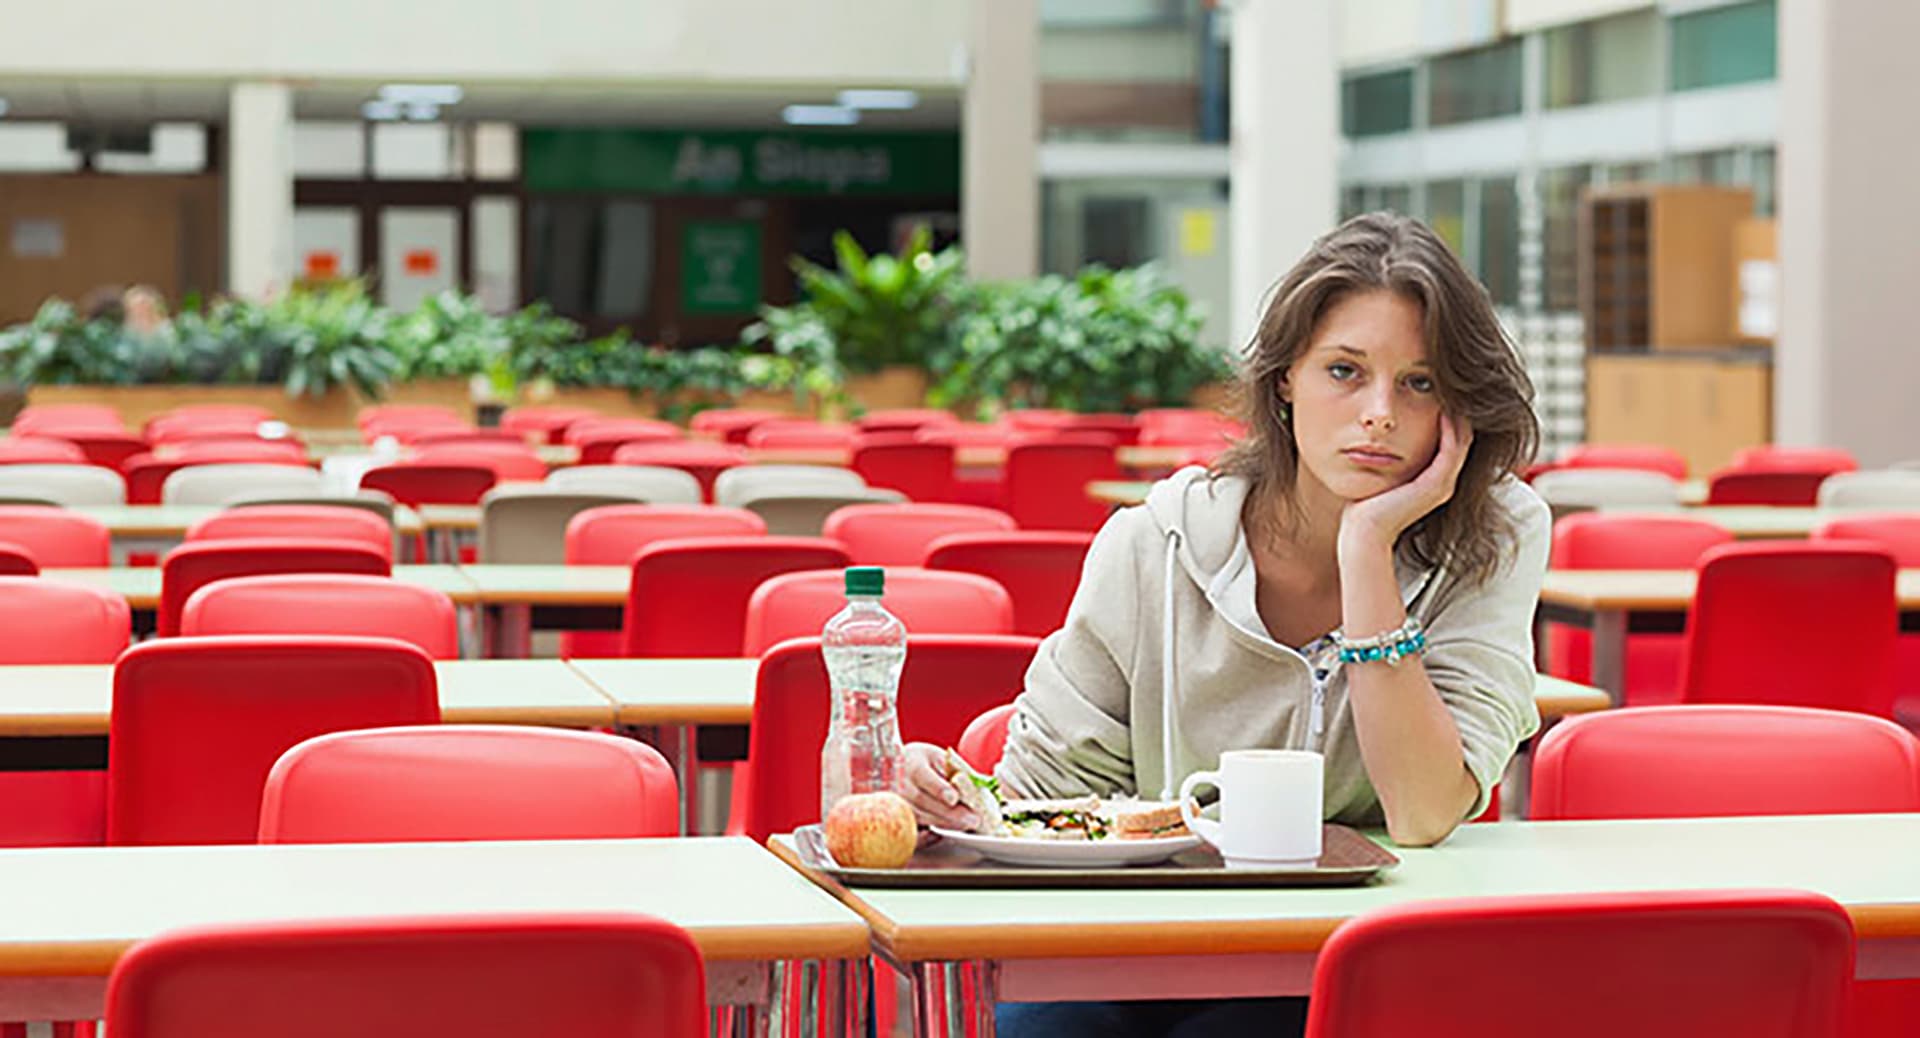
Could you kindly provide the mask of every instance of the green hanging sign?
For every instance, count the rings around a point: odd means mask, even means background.
[[[589,129],[526,129],[521,132],[522,174],[527,191],[718,195],[903,195],[958,196],[960,176],[960,144],[956,133],[827,133]]]
[[[681,255],[682,312],[690,314],[715,315],[751,314],[761,303],[761,228],[757,221],[694,221],[683,225]]]

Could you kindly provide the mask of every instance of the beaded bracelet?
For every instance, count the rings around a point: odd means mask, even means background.
[[[1379,635],[1362,639],[1350,639],[1337,630],[1331,636],[1338,649],[1338,659],[1343,663],[1350,663],[1382,661],[1392,665],[1406,657],[1422,653],[1428,648],[1424,632],[1416,619],[1409,617],[1401,626]]]

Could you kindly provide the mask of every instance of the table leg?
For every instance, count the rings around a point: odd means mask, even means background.
[[[948,1038],[947,1023],[944,1012],[944,1005],[946,1001],[945,975],[940,962],[919,962],[911,964],[909,968],[912,984],[913,1035],[917,1038]]]
[[[531,606],[524,604],[506,604],[485,607],[489,631],[488,657],[499,659],[520,659],[529,657],[531,649]]]
[[[911,965],[913,1026],[915,1038],[992,1038],[995,1029],[994,1008],[998,996],[993,963],[981,961],[916,962]]]
[[[679,787],[678,808],[680,835],[694,835],[698,825],[698,767],[694,726],[681,725],[673,727],[673,765]]]
[[[1608,692],[1615,706],[1623,703],[1626,644],[1627,612],[1617,610],[1598,610],[1593,614],[1591,679],[1594,685]]]

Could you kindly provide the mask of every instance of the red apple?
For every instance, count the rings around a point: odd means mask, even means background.
[[[878,792],[845,796],[833,805],[824,823],[827,850],[835,862],[846,868],[900,868],[913,856],[917,840],[917,826],[913,810],[904,798],[893,792]]]

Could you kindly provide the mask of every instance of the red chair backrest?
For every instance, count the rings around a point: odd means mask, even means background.
[[[464,424],[466,420],[452,409],[441,405],[409,404],[378,404],[361,407],[356,414],[356,425],[363,428],[370,424],[399,420],[438,421],[445,423]]]
[[[597,733],[525,726],[446,725],[337,732],[310,739],[285,752],[266,780],[259,825],[261,843],[401,842],[455,840],[604,839],[677,835],[678,801],[674,772],[659,752],[638,740]]]
[[[110,663],[127,647],[130,637],[130,609],[123,596],[101,588],[55,582],[29,576],[0,576],[0,630],[7,633],[0,641],[0,664],[81,664]]]
[[[756,425],[765,421],[788,417],[779,413],[757,409],[737,408],[707,409],[695,414],[689,422],[689,428],[692,432],[717,438],[725,442],[738,444],[743,443],[748,432]]]
[[[107,405],[81,404],[30,404],[20,410],[10,425],[14,435],[25,435],[51,429],[91,428],[96,429],[124,429],[123,420],[116,409]]]
[[[1732,535],[1714,524],[1682,515],[1637,515],[1589,512],[1565,516],[1554,524],[1551,566],[1556,569],[1692,569],[1706,550],[1732,541]],[[1624,698],[1628,705],[1677,702],[1680,664],[1685,640],[1674,634],[1636,634],[1628,636]],[[1591,633],[1562,624],[1551,624],[1548,633],[1548,673],[1583,683],[1591,678]]]
[[[104,430],[68,430],[52,429],[43,435],[67,441],[80,449],[88,463],[120,471],[128,459],[150,450],[145,440],[129,432]]]
[[[167,1038],[171,1036],[322,1035],[394,1036],[406,1034],[632,1036],[636,1038],[693,1038],[707,1034],[706,990],[701,952],[684,930],[664,920],[629,914],[450,916],[226,925],[171,931],[141,942],[117,961],[106,988],[106,1028],[118,1038]]]
[[[1920,811],[1920,740],[1891,721],[1852,712],[1776,706],[1725,705],[1679,706],[1611,710],[1568,719],[1546,731],[1534,754],[1530,815],[1541,820],[1898,812]]]
[[[390,524],[378,514],[354,507],[321,505],[251,505],[224,510],[192,524],[184,537],[187,542],[241,538],[284,537],[344,540],[364,544],[391,561],[393,536]],[[0,520],[0,533],[4,533],[4,522]]]
[[[1367,913],[1343,924],[1319,950],[1308,1007],[1308,1038],[1382,1038],[1412,1035],[1585,1038],[1626,1034],[1655,1038],[1735,1035],[1771,1038],[1832,1038],[1840,1033],[1854,974],[1855,939],[1850,917],[1833,899],[1805,891],[1733,891],[1568,894],[1407,902]],[[1572,996],[1556,979],[1572,960],[1608,978],[1605,987]]]
[[[1043,442],[1015,444],[1008,452],[1005,474],[1005,507],[1023,529],[1098,530],[1108,515],[1111,507],[1088,497],[1087,486],[1090,481],[1116,479],[1120,475],[1112,447],[1089,443]]]
[[[183,636],[311,634],[394,638],[413,644],[434,659],[451,660],[460,656],[455,606],[444,592],[383,577],[328,573],[228,577],[206,585],[194,592],[185,605],[179,633]]]
[[[951,534],[930,543],[924,563],[929,569],[971,572],[993,579],[1007,589],[1014,601],[1014,631],[1021,635],[1044,636],[1062,627],[1075,592],[1094,535],[1086,533],[1020,531],[1003,533]]]
[[[1850,452],[1835,448],[1762,445],[1742,449],[1735,454],[1730,465],[1730,469],[1744,471],[1776,471],[1817,472],[1827,475],[1858,470],[1858,462]]]
[[[976,717],[967,726],[955,747],[966,762],[978,772],[991,775],[1002,757],[1010,723],[1016,711],[1015,703],[1006,703],[991,708]]]
[[[841,448],[853,446],[856,436],[856,427],[845,423],[828,423],[800,420],[774,419],[755,424],[747,433],[744,441],[748,447]]]
[[[162,489],[167,476],[194,463],[184,461],[159,459],[150,453],[142,453],[131,456],[124,461],[122,469],[126,484],[126,500],[128,504],[157,504],[161,503]]]
[[[560,406],[521,406],[507,409],[501,416],[499,428],[524,436],[532,433],[541,442],[555,444],[562,443],[567,429],[577,422],[600,418],[599,412],[584,408]]]
[[[410,444],[415,447],[485,445],[501,444],[523,448],[530,444],[525,433],[503,428],[474,428],[466,429],[450,428],[442,429],[436,428],[421,431],[410,437]]]
[[[40,567],[30,551],[23,546],[0,540],[0,576],[12,576],[33,577],[39,575]]]
[[[1827,520],[1812,531],[1811,538],[1816,541],[1845,540],[1871,543],[1889,552],[1901,568],[1920,568],[1920,516],[1909,513],[1890,513],[1875,515],[1851,515]],[[4,535],[4,526],[0,526],[0,535]]]
[[[939,538],[955,533],[1012,532],[1018,528],[1013,518],[1001,511],[973,506],[945,504],[909,503],[852,505],[838,509],[829,516],[822,530],[824,536],[844,543],[856,565],[917,566],[925,559],[928,546]]]
[[[597,426],[591,433],[574,441],[579,451],[578,462],[582,464],[610,464],[620,449],[629,444],[677,442],[683,438],[677,429],[606,428]]]
[[[165,457],[169,460],[204,463],[262,462],[307,465],[309,461],[304,445],[296,441],[282,440],[219,438],[206,438],[177,442],[165,446]]]
[[[1011,635],[1013,605],[1006,591],[990,579],[972,574],[896,567],[887,569],[883,603],[912,633]],[[783,574],[766,580],[754,591],[747,609],[742,655],[759,656],[776,643],[792,638],[818,635],[828,620],[846,606],[844,570],[817,570]]]
[[[898,490],[914,502],[939,502],[951,499],[955,489],[955,447],[951,444],[933,443],[896,439],[889,435],[862,436],[856,441],[849,465],[870,486]]]
[[[1074,412],[1061,409],[1030,408],[1012,410],[1004,413],[999,420],[1001,424],[1011,429],[1026,431],[1056,429],[1070,423],[1076,416]]]
[[[1677,480],[1686,479],[1687,469],[1685,459],[1677,452],[1665,447],[1649,445],[1609,444],[1579,444],[1570,449],[1558,463],[1558,467],[1639,469],[1663,473]]]
[[[273,763],[288,749],[312,736],[356,728],[439,723],[437,683],[431,660],[415,646],[394,639],[308,636],[238,637],[149,640],[126,651],[115,666],[108,763],[108,842],[115,844],[251,843],[256,838],[262,789]]]
[[[391,576],[391,564],[387,556],[356,542],[311,538],[236,538],[186,543],[174,549],[162,559],[161,595],[156,620],[156,633],[163,638],[178,634],[185,605],[194,592],[211,582],[232,577],[290,573],[340,573]]]
[[[759,515],[744,509],[706,505],[634,505],[601,506],[580,512],[569,521],[565,536],[565,559],[568,564],[606,564],[627,566],[641,549],[657,541],[698,537],[750,537],[766,535],[766,524]],[[622,654],[622,638],[615,632],[568,631],[561,634],[563,656],[576,657],[614,657]]]
[[[1891,712],[1898,617],[1895,562],[1891,555],[1863,542],[1754,542],[1727,544],[1705,552],[1699,564],[1699,578],[1688,619],[1681,684],[1683,701],[1696,703],[1748,703],[1836,708],[1886,716]]]
[[[1114,413],[1081,413],[1075,415],[1057,427],[1058,431],[1071,434],[1096,433],[1111,436],[1116,445],[1129,446],[1139,442],[1141,429],[1134,415]]]
[[[21,547],[43,568],[100,567],[111,565],[111,531],[106,525],[87,515],[55,507],[32,505],[0,505],[0,540]]]
[[[379,490],[394,498],[397,503],[408,506],[427,504],[478,504],[487,491],[499,481],[492,466],[476,464],[421,464],[410,461],[372,468],[362,475],[359,485],[361,489]]]
[[[735,445],[696,440],[671,442],[629,443],[616,448],[611,463],[627,465],[649,465],[681,469],[692,475],[700,482],[704,499],[712,501],[714,482],[720,472],[748,462],[749,457],[744,449]]]
[[[362,423],[360,427],[363,440],[371,443],[387,437],[403,444],[408,443],[415,437],[429,431],[468,430],[476,427],[457,417],[428,414],[406,415],[381,418]]]
[[[545,480],[549,466],[525,445],[469,443],[420,447],[413,455],[413,460],[424,465],[468,465],[493,469],[497,482]]]
[[[24,464],[51,463],[83,464],[88,461],[80,447],[61,439],[12,435],[0,438],[0,464]]]
[[[615,433],[633,433],[638,440],[673,439],[683,438],[684,431],[673,423],[655,419],[595,416],[571,423],[566,429],[562,438],[564,443],[579,444],[586,440],[603,437]]]
[[[941,444],[957,447],[1004,447],[1017,433],[1011,426],[985,423],[955,422],[923,426],[914,433],[914,437],[921,442]]]
[[[820,747],[826,738],[830,705],[830,688],[818,637],[786,641],[763,655],[756,684],[752,729],[755,733],[779,733],[777,738],[755,738],[750,741],[743,830],[758,841],[820,820]],[[898,694],[898,716],[901,739],[953,746],[970,722],[984,710],[1011,701],[1023,688],[1025,674],[1038,647],[1038,639],[1009,636],[911,634]]]
[[[1765,470],[1744,470],[1728,469],[1714,474],[1709,481],[1707,505],[1726,505],[1813,506],[1817,501],[1819,485],[1832,473],[1821,471]]]
[[[959,419],[952,412],[940,409],[883,409],[870,411],[855,421],[856,427],[863,433],[892,433],[911,432],[925,427],[958,423]]]
[[[842,568],[850,564],[845,551],[837,543],[820,538],[755,536],[663,540],[649,544],[633,557],[631,585],[623,619],[622,655],[630,657],[730,657],[740,655],[749,598],[762,581],[776,575],[800,570]]]

